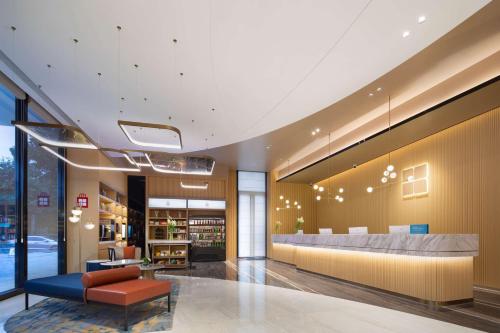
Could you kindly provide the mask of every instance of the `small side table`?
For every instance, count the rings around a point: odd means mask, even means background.
[[[155,279],[155,271],[163,269],[165,269],[165,265],[157,264],[150,264],[146,266],[141,264],[137,266],[140,268],[142,277],[144,279]]]

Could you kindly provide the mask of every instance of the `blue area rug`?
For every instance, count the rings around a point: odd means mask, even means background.
[[[96,304],[86,304],[65,300],[50,298],[39,302],[26,310],[20,312],[8,319],[4,326],[4,330],[8,333],[19,333],[23,332],[38,333],[52,332],[56,333],[79,332],[90,332],[109,333],[123,332],[124,313],[121,308]],[[162,298],[151,302],[129,308],[129,332],[150,332],[171,330],[177,300],[179,292],[179,284],[174,280],[170,280],[172,284],[171,298],[171,313],[167,312],[168,307],[167,297]]]

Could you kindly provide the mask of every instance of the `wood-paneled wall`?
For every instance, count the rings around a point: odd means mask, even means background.
[[[182,182],[189,184],[199,184],[204,182],[208,183],[208,190],[190,189],[181,188],[180,184],[181,178],[172,176],[173,177],[161,176],[148,176],[148,196],[153,197],[188,198],[197,199],[217,199],[224,200],[226,197],[226,179],[214,179],[210,177],[194,178],[182,177]]]
[[[67,230],[67,269],[68,273],[84,271],[86,260],[99,258],[99,249],[98,245],[99,235],[99,182],[103,182],[114,189],[124,194],[126,193],[126,175],[122,172],[86,170],[67,165],[67,191],[66,195],[67,203],[67,216],[71,216],[71,210],[76,203],[77,196],[81,193],[85,193],[89,198],[89,203],[88,208],[84,208],[79,224],[66,222]],[[78,163],[95,165],[112,166],[112,163],[101,152],[94,150],[68,149],[68,158]],[[91,221],[97,225],[94,229],[88,230],[84,228],[84,222]]]
[[[399,225],[417,223],[429,223],[431,233],[479,233],[480,243],[480,255],[474,259],[474,284],[494,288],[500,288],[500,205],[498,201],[500,197],[500,108],[493,110],[400,149],[391,153],[391,162],[398,172],[397,181],[388,185],[382,185],[380,181],[382,174],[389,162],[388,156],[383,156],[333,177],[320,183],[334,192],[340,187],[345,188],[343,204],[333,200],[323,200],[317,203],[318,227],[332,227],[335,233],[347,233],[350,226],[368,226],[369,233],[387,233],[389,225]],[[401,170],[425,162],[429,163],[429,194],[420,198],[402,199]],[[366,191],[368,186],[374,186],[373,194]]]
[[[227,259],[233,259],[237,257],[237,191],[236,182],[237,172],[234,170],[230,170],[228,174],[227,188],[226,193],[227,194],[226,199],[226,255]]]
[[[304,233],[318,233],[316,210],[316,205],[312,188],[308,185],[304,184],[277,183],[275,173],[271,172],[268,175],[268,205],[267,244],[268,256],[272,258],[272,234],[278,233],[283,234],[292,233],[296,233],[295,225],[298,216],[304,217]],[[293,208],[276,210],[276,207],[284,207],[285,203],[280,201],[279,196],[283,195],[285,199],[289,199]],[[301,210],[297,210],[293,205],[294,200],[301,204]],[[281,221],[281,227],[277,233],[275,227],[277,221]]]

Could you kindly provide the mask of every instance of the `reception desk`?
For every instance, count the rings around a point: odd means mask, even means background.
[[[273,235],[272,259],[295,265],[298,269],[313,272],[427,301],[443,303],[473,299],[473,257],[478,255],[479,241],[478,235],[431,234],[421,235],[397,234],[339,235]]]

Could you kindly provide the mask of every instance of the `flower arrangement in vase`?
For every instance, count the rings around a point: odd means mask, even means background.
[[[297,218],[295,226],[297,232],[298,234],[299,230],[303,230],[304,220],[302,216]]]
[[[275,234],[278,234],[282,224],[280,221],[276,221],[275,226]]]
[[[167,219],[168,232],[169,236],[169,240],[173,240],[173,234],[175,230],[177,225],[176,226],[176,221],[171,218],[169,215]]]

